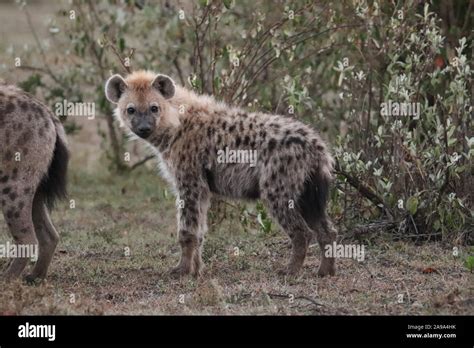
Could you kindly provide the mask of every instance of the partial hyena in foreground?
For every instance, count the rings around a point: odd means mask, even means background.
[[[59,120],[45,105],[16,87],[7,85],[0,81],[0,203],[6,223],[17,248],[28,245],[35,245],[38,241],[39,253],[37,261],[31,273],[26,278],[27,282],[44,278],[46,274],[59,238],[57,233],[51,222],[48,211],[52,206],[56,198],[64,197],[66,193],[66,176],[68,161],[68,152],[64,130]],[[19,277],[30,259],[17,257],[12,260],[5,274],[7,280]]]
[[[204,235],[207,229],[207,214],[211,193],[237,199],[261,199],[273,216],[290,237],[292,244],[292,253],[288,267],[284,271],[288,274],[296,274],[302,266],[312,237],[316,237],[323,252],[318,274],[322,276],[335,273],[335,260],[324,255],[324,246],[333,243],[336,237],[336,232],[326,214],[326,203],[333,164],[333,160],[324,143],[314,130],[294,119],[256,112],[250,112],[218,102],[209,96],[199,96],[175,84],[169,77],[139,70],[124,78],[115,74],[106,83],[106,97],[113,103],[117,104],[115,114],[126,128],[150,145],[159,159],[162,172],[177,193],[179,242],[182,250],[181,260],[173,272],[180,275],[189,274],[198,275],[202,269],[201,251]],[[218,157],[226,148],[234,150],[256,150],[258,158],[254,166],[247,163],[222,163]]]

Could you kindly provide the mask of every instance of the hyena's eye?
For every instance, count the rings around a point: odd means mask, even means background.
[[[134,114],[135,112],[135,108],[131,107],[128,107],[127,109],[127,113],[130,115]]]
[[[150,109],[152,113],[157,113],[159,109],[158,110],[158,106],[153,105]]]

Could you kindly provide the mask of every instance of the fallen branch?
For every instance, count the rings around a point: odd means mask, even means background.
[[[369,234],[375,231],[380,230],[384,230],[393,228],[397,226],[399,222],[393,221],[376,221],[378,222],[374,222],[364,225],[359,225],[355,227],[352,230],[354,238],[365,234]]]
[[[132,171],[142,165],[143,165],[154,158],[156,157],[154,155],[150,155],[148,156],[134,164],[130,167],[130,171]]]
[[[336,160],[335,172],[345,177],[348,183],[356,189],[359,193],[370,201],[378,208],[384,211],[388,215],[390,219],[393,219],[393,216],[382,198],[376,194],[373,190],[364,183],[357,178],[344,171]]]

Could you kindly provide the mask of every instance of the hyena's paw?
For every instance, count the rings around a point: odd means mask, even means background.
[[[41,283],[44,279],[43,277],[39,277],[33,274],[29,274],[25,276],[24,275],[23,280],[29,285],[36,285]]]
[[[187,276],[192,276],[196,278],[202,276],[203,272],[203,268],[202,266],[198,268],[194,267],[187,267],[180,264],[178,264],[178,265],[172,268],[169,272],[169,273],[172,277],[179,278]]]
[[[336,272],[336,268],[335,265],[334,260],[323,259],[317,273],[318,276],[321,277],[328,276],[326,275],[334,276]]]
[[[291,266],[293,265],[289,265],[282,268],[280,268],[277,270],[277,274],[281,276],[285,276],[294,277],[298,275],[300,273],[301,267]]]
[[[178,265],[172,268],[169,273],[173,277],[184,277],[190,275],[197,278],[198,277],[202,275],[202,267],[197,268],[180,264],[178,264]]]
[[[178,264],[178,265],[170,269],[169,274],[173,277],[182,277],[191,274],[191,267],[186,267],[180,264]]]

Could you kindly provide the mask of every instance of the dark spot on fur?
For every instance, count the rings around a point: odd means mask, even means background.
[[[307,134],[307,132],[303,129],[299,129],[298,128],[297,133],[303,136],[304,138]]]
[[[2,192],[2,193],[6,195],[10,193],[11,191],[11,187],[7,187],[3,189]]]
[[[210,127],[208,128],[207,129],[207,134],[209,138],[210,136],[211,138],[212,134],[214,134],[214,128]]]
[[[15,104],[14,104],[11,102],[7,103],[7,104],[5,108],[5,113],[7,114],[12,113],[15,109]]]
[[[241,138],[238,136],[237,135],[235,146],[238,147],[239,147],[239,146],[241,143]]]
[[[179,235],[180,235],[179,239],[181,244],[188,245],[189,245],[196,241],[197,237],[190,232],[186,230],[180,230]]]
[[[31,137],[32,137],[33,133],[31,129],[28,129],[24,131],[18,139],[17,142],[17,146],[20,146],[26,144]]]
[[[8,182],[9,178],[9,176],[7,175],[4,176],[0,178],[0,183],[4,183]]]
[[[28,103],[25,101],[20,101],[19,105],[22,111],[24,112],[28,110]]]
[[[272,139],[269,140],[268,144],[268,148],[269,152],[271,152],[275,149],[276,145],[276,140],[272,138]]]
[[[9,195],[10,200],[15,201],[18,196],[16,193],[17,192],[11,192]]]
[[[235,125],[231,125],[229,128],[229,132],[231,133],[235,130],[236,126]]]
[[[300,138],[296,137],[289,137],[286,141],[286,145],[289,146],[291,146],[293,144],[298,144],[302,146],[304,148],[306,145],[305,141]]]

